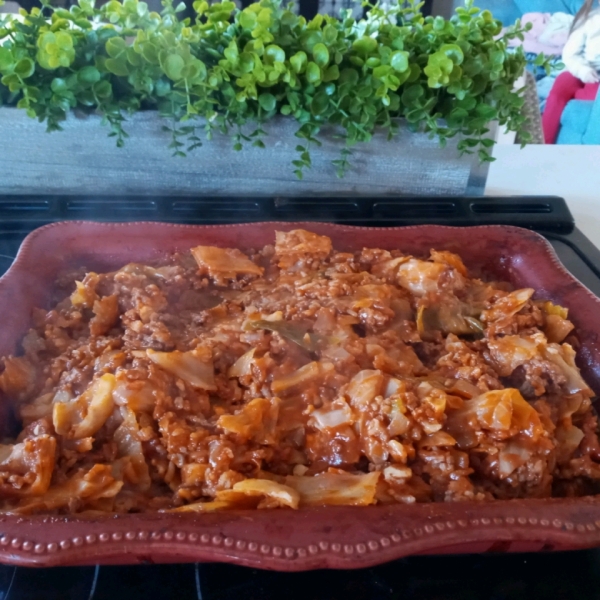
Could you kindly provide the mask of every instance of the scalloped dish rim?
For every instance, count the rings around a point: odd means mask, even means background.
[[[209,514],[132,514],[101,517],[0,515],[0,563],[41,567],[104,564],[217,561],[282,571],[297,571],[321,568],[364,568],[412,554],[524,551],[582,549],[600,545],[600,496],[578,498],[517,500],[360,507],[322,507],[295,511],[283,509],[226,512]],[[184,225],[155,222],[106,223],[70,221],[49,224],[33,231],[24,239],[14,263],[0,279],[0,312],[14,311],[8,335],[0,341],[2,354],[14,347],[29,317],[29,307],[37,302],[27,297],[29,287],[42,298],[60,266],[91,258],[109,263],[145,245],[144,259],[187,247],[177,245],[177,239],[233,240],[243,248],[253,244],[241,243],[279,228],[308,228],[342,240],[353,231],[351,246],[372,244],[365,239],[389,240],[398,235],[400,249],[437,239],[448,248],[467,244],[458,233],[469,229],[468,248],[488,249],[481,255],[517,281],[520,270],[535,267],[532,277],[543,283],[540,289],[557,299],[567,299],[582,339],[581,368],[597,393],[600,389],[600,300],[572,276],[560,262],[549,242],[537,233],[509,225],[458,227],[431,225],[382,228],[349,226],[318,222],[272,222],[225,225]],[[97,252],[91,246],[100,235],[110,243]],[[63,254],[42,251],[55,248],[60,242]],[[0,399],[0,409],[6,414],[6,403]],[[95,235],[81,235],[86,228]]]

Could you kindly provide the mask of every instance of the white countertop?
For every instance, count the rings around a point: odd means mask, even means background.
[[[488,195],[556,195],[565,198],[579,228],[596,246],[600,247],[600,146],[532,145],[523,149],[515,145],[497,144],[494,150],[495,162],[491,163],[485,192]]]

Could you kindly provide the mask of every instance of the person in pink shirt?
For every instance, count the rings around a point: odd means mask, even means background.
[[[600,10],[593,10],[596,0],[586,0],[581,9],[577,14],[573,23],[569,37],[563,51],[562,59],[567,69],[558,76],[548,97],[542,119],[545,142],[549,144],[555,144],[560,128],[562,114],[568,102],[574,99],[595,101],[600,84]]]

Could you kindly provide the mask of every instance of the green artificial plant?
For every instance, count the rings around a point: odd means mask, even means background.
[[[277,0],[261,0],[240,11],[230,0],[209,4],[203,0],[194,1],[195,19],[178,18],[185,5],[173,6],[172,0],[164,0],[162,13],[150,12],[146,3],[136,0],[112,0],[97,9],[92,0],[81,0],[68,10],[53,7],[45,0],[41,9],[20,12],[20,18],[0,14],[0,104],[15,105],[46,124],[49,132],[57,130],[73,108],[100,113],[119,147],[126,143],[127,115],[142,110],[157,110],[165,120],[173,153],[183,156],[210,139],[215,129],[232,135],[234,149],[240,150],[245,142],[263,148],[269,141],[262,124],[280,114],[297,121],[298,155],[292,164],[299,179],[311,163],[310,146],[318,144],[323,125],[337,125],[344,142],[340,158],[334,161],[339,177],[348,169],[353,144],[369,141],[376,128],[385,128],[391,137],[405,130],[427,132],[444,145],[447,139],[459,135],[458,150],[468,153],[478,151],[480,160],[490,160],[491,139],[486,137],[491,120],[515,132],[523,128],[523,91],[514,87],[526,64],[523,48],[509,49],[509,40],[522,37],[526,29],[518,24],[508,33],[501,34],[502,26],[489,11],[481,11],[469,0],[449,19],[421,15],[417,0],[388,8],[367,4],[366,18],[357,21],[345,11],[338,17],[319,15],[308,21]],[[548,66],[545,57],[540,55],[536,64]]]

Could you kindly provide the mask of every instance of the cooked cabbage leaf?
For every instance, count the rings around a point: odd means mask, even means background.
[[[366,474],[334,473],[325,473],[313,476],[286,476],[285,485],[294,489],[300,494],[300,506],[346,505],[363,506],[375,503],[375,496],[377,484],[380,477],[380,471]]]
[[[195,349],[185,352],[178,351],[166,352],[162,352],[149,349],[146,351],[148,358],[163,369],[185,381],[194,387],[210,391],[214,391],[217,389],[214,378],[214,369],[211,349],[204,347],[198,345]]]
[[[264,269],[258,266],[243,253],[239,250],[234,248],[224,248],[209,246],[198,246],[190,250],[200,269],[204,271],[211,276],[219,276],[229,278],[235,278],[239,275],[247,274],[261,276],[263,273]]]
[[[57,434],[62,435],[69,439],[80,439],[92,436],[102,427],[113,411],[114,407],[114,402],[112,394],[115,386],[115,377],[111,374],[105,374],[93,382],[84,393],[74,400],[65,402],[55,402],[53,406],[53,424]]]

